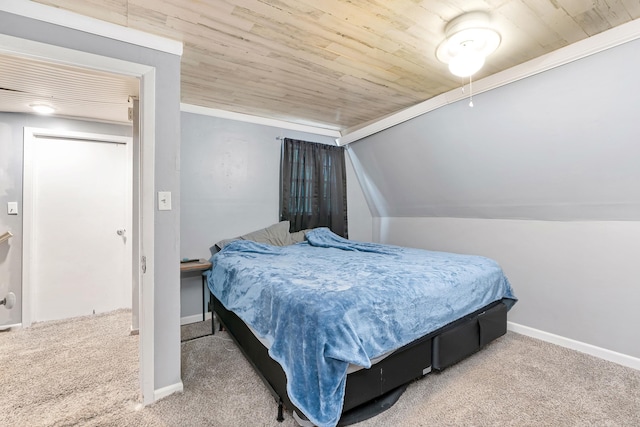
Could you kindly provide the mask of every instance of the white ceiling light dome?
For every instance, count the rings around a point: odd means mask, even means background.
[[[485,57],[479,53],[471,50],[463,51],[451,59],[449,63],[449,69],[452,74],[461,77],[467,77],[472,75],[481,69],[485,62]]]
[[[52,114],[55,112],[55,108],[47,104],[43,104],[39,103],[41,104],[31,104],[29,105],[31,109],[35,112],[39,114],[47,115]]]
[[[497,49],[501,41],[501,36],[491,25],[490,14],[480,11],[466,13],[455,18],[446,25],[445,30],[446,39],[438,47],[436,51],[437,58],[442,62],[449,65],[450,70],[455,76],[467,77],[472,75],[483,67],[486,57]]]

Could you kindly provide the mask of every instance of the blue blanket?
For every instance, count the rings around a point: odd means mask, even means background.
[[[356,242],[341,238],[324,227],[308,232],[306,242],[284,247],[277,247],[243,240],[234,242],[212,257],[213,268],[208,274],[208,285],[212,292],[228,310],[233,311],[261,337],[271,344],[268,354],[282,366],[287,378],[287,390],[292,403],[317,426],[335,426],[341,415],[348,365],[355,364],[367,368],[371,367],[371,359],[398,348],[495,301],[506,298],[509,306],[517,301],[508,282],[497,262],[483,257],[437,252],[370,243]]]

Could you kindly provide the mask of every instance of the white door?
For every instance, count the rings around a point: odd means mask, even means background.
[[[70,132],[57,134],[46,131],[25,129],[25,224],[30,227],[29,264],[29,280],[31,303],[31,322],[67,318],[111,311],[120,308],[131,308],[131,245],[129,241],[131,214],[131,187],[130,138]]]

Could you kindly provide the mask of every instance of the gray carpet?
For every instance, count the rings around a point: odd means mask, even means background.
[[[130,311],[118,312],[67,321],[35,324],[32,328],[0,333],[0,396],[3,402],[0,417],[0,426],[274,426],[290,427],[296,425],[287,413],[283,423],[275,422],[276,404],[258,377],[225,332],[182,342],[182,374],[185,392],[172,395],[145,408],[140,408],[137,387],[138,337],[129,335]],[[640,372],[573,351],[510,332],[477,354],[441,373],[433,373],[411,384],[397,403],[387,411],[356,426],[361,427],[412,426],[640,426]],[[183,327],[183,340],[210,332],[210,321]]]
[[[0,397],[1,401],[0,426],[36,426],[107,425],[120,418],[122,413],[133,412],[139,401],[138,382],[138,337],[129,335],[131,312],[123,310],[105,315],[99,315],[63,321],[36,323],[30,328],[0,332]]]

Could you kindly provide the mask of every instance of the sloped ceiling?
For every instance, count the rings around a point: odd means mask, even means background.
[[[345,132],[453,89],[461,84],[435,56],[436,47],[443,41],[445,24],[463,12],[479,10],[490,12],[495,26],[502,35],[502,43],[476,78],[482,78],[624,23],[640,17],[640,2],[621,0],[538,0],[534,1],[494,0],[437,1],[432,0],[155,0],[36,0],[41,3],[184,42],[181,89],[182,103],[335,129]]]
[[[449,217],[558,220],[640,220],[640,122],[637,117],[640,110],[640,39],[475,96],[473,109],[468,106],[468,100],[456,102],[351,144],[349,148],[374,215],[385,217]]]
[[[187,103],[305,124],[317,124],[345,131],[458,86],[444,66],[430,57],[442,37],[443,24],[464,10],[491,10],[503,36],[503,44],[478,79],[638,17],[640,2],[567,0],[442,2],[398,0],[390,3],[339,0],[318,2],[305,1],[213,0],[117,0],[113,1],[45,0],[40,1],[122,25],[185,41],[182,69],[182,100]],[[349,148],[372,211],[376,216],[427,216],[555,220],[640,220],[640,124],[636,117],[640,107],[640,55],[640,41],[635,41],[475,96],[475,108],[469,109],[466,101],[454,103],[351,144]],[[388,41],[402,47],[395,54],[420,62],[411,67],[416,78],[401,78],[404,68],[389,59],[395,55],[376,51]],[[384,34],[371,43],[357,35]],[[399,74],[388,82],[374,73]],[[340,39],[334,44],[329,50],[326,37]]]

